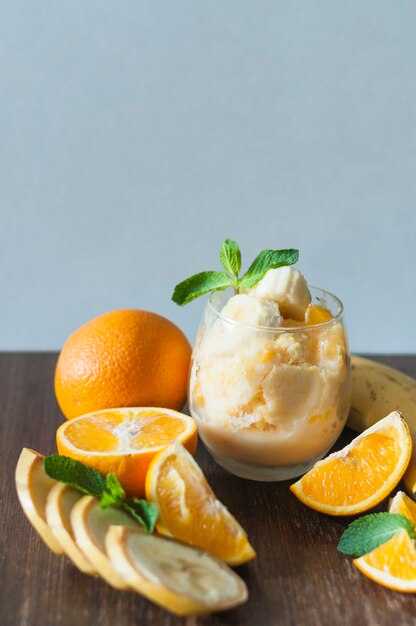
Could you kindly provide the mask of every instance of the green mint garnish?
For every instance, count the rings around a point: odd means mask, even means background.
[[[337,547],[339,551],[345,554],[359,557],[364,555],[386,542],[402,530],[406,530],[412,539],[416,539],[416,534],[414,526],[407,518],[400,514],[393,514],[385,512],[366,515],[352,522],[344,532],[341,537]]]
[[[68,457],[57,455],[54,455],[44,458],[44,467],[46,472],[50,477],[67,484],[77,489],[87,495],[91,495],[99,498],[106,489],[106,482],[102,475],[97,471],[83,464]]]
[[[143,499],[133,497],[128,499],[125,503],[124,508],[129,511],[132,516],[141,523],[145,523],[147,527],[152,530],[148,532],[152,532],[155,526],[158,516],[158,508],[153,504]]]
[[[223,266],[229,274],[237,280],[241,267],[241,252],[239,247],[237,243],[233,240],[229,239],[225,239],[220,250],[220,260]]]
[[[138,521],[149,533],[153,532],[158,515],[158,509],[156,505],[145,500],[134,497],[128,497],[114,473],[109,473],[105,479],[99,472],[76,460],[60,455],[53,455],[44,458],[44,465],[45,471],[51,478],[67,484],[85,494],[94,496],[100,500],[100,506],[104,508],[111,506],[124,509]]]
[[[107,476],[105,481],[106,485],[106,489],[101,495],[100,500],[100,504],[103,509],[110,505],[118,507],[123,507],[125,503],[126,498],[126,494],[114,473],[109,473]]]
[[[176,304],[184,305],[190,302],[200,296],[215,290],[223,290],[233,285],[233,281],[229,275],[224,272],[212,271],[207,271],[194,275],[180,283],[175,287],[172,299]]]
[[[267,249],[260,252],[239,282],[239,287],[244,288],[248,288],[252,287],[260,281],[269,269],[275,269],[284,266],[293,265],[298,261],[299,255],[298,250],[291,249],[283,250],[269,250]]]
[[[220,260],[226,271],[205,271],[194,275],[176,285],[171,299],[177,304],[182,306],[207,293],[218,290],[223,290],[232,286],[237,294],[240,288],[251,288],[260,281],[269,269],[275,269],[279,267],[296,264],[299,257],[299,251],[294,249],[278,250],[263,250],[254,260],[245,274],[240,279],[239,274],[241,267],[241,253],[238,244],[233,240],[225,238],[220,251]]]

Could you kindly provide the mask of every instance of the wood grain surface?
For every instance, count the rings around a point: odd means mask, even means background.
[[[46,548],[23,514],[16,496],[14,481],[15,466],[22,447],[31,447],[45,454],[55,452],[55,429],[64,420],[54,399],[53,376],[57,355],[48,353],[2,353],[0,357],[0,626],[7,626],[239,626],[408,626],[416,624],[416,596],[386,590],[362,576],[353,566],[351,559],[337,552],[336,543],[349,520],[322,515],[306,508],[288,491],[289,483],[259,483],[232,477],[213,462],[200,443],[197,458],[215,492],[246,529],[257,552],[256,560],[237,569],[248,585],[250,597],[246,604],[234,610],[204,617],[180,618],[171,615],[134,593],[113,590],[101,580],[81,574],[65,557],[56,556]],[[380,357],[379,360],[416,377],[416,357]],[[338,447],[352,437],[346,431]]]

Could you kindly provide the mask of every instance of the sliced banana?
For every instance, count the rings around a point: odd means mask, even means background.
[[[98,501],[93,496],[84,496],[74,506],[71,513],[71,524],[77,544],[102,578],[109,584],[118,589],[129,589],[128,584],[116,571],[106,552],[105,537],[110,526],[130,526],[140,531],[141,526],[129,514],[119,509],[109,507],[105,509],[101,508]]]
[[[297,270],[288,266],[268,270],[264,277],[253,287],[247,290],[248,294],[253,296],[269,298],[278,303],[280,311],[285,318],[290,318],[299,321],[304,321],[306,310],[311,301],[311,295],[306,281],[301,273]]]
[[[72,561],[80,571],[92,575],[97,573],[91,562],[86,557],[83,552],[76,543],[70,519],[72,509],[75,505],[83,496],[80,492],[62,483],[57,483],[49,493],[46,504],[46,519],[49,527],[56,539],[62,547],[65,553]]]
[[[107,551],[116,569],[130,587],[157,604],[179,615],[199,614],[228,609],[247,601],[248,594],[245,582],[225,564],[207,553],[176,541],[122,527],[113,527],[107,532],[106,543]]]
[[[15,475],[16,486],[19,499],[24,512],[30,522],[40,535],[48,547],[54,552],[58,554],[63,554],[63,549],[51,530],[48,526],[46,519],[46,504],[48,496],[51,490],[57,483],[46,474],[43,463],[43,456],[32,450],[27,448],[23,448],[17,464]]]

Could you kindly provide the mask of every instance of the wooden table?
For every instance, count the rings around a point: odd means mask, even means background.
[[[102,581],[82,575],[65,557],[58,557],[46,548],[23,514],[15,494],[14,469],[22,447],[31,447],[45,454],[55,452],[55,429],[63,420],[54,397],[53,376],[57,355],[49,353],[2,353],[0,360],[0,626],[172,626],[176,625],[189,626],[408,626],[416,624],[416,597],[387,590],[365,578],[354,568],[350,559],[337,552],[336,543],[349,520],[332,518],[307,509],[288,491],[289,483],[260,483],[239,479],[228,474],[213,462],[203,447],[199,446],[197,458],[215,492],[246,529],[258,555],[256,560],[237,569],[249,587],[249,602],[235,610],[198,618],[176,618],[134,593],[114,591]],[[416,377],[416,357],[380,357],[380,360]],[[345,432],[342,443],[351,435]]]

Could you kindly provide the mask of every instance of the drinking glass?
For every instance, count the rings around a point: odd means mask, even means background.
[[[208,300],[193,351],[189,388],[190,411],[197,423],[199,435],[215,460],[228,471],[238,476],[261,481],[287,480],[307,472],[333,445],[344,427],[350,407],[350,357],[341,301],[329,292],[310,286],[314,318],[322,321],[309,324],[286,319],[283,326],[275,327],[251,326],[224,316],[220,311],[233,294],[231,290],[214,292]]]

